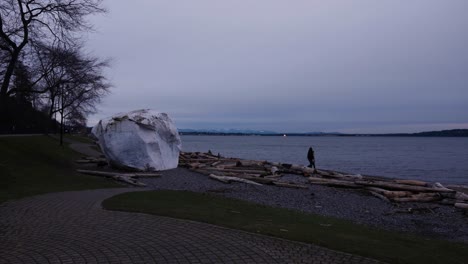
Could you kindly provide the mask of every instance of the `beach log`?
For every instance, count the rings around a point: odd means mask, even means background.
[[[163,176],[161,174],[153,173],[134,173],[132,177],[135,178],[144,178],[149,177],[147,178],[152,177],[159,177]]]
[[[435,182],[437,183],[434,183],[433,187],[435,188],[444,189],[448,191],[456,191],[448,188],[447,188],[440,183],[439,182]]]
[[[398,197],[405,197],[410,196],[414,193],[406,191],[391,191],[376,187],[366,187],[367,190],[383,195],[388,198],[391,199]]]
[[[237,166],[235,167],[224,167],[225,169],[240,170],[238,171],[250,170],[265,171],[263,172],[270,171],[269,169],[264,167],[265,166],[243,166],[239,167]]]
[[[218,158],[218,157],[208,153],[197,153],[197,156],[200,157],[205,158],[203,159],[217,160]]]
[[[418,186],[402,184],[388,182],[378,181],[372,181],[358,180],[353,182],[359,185],[368,186],[378,187],[388,189],[399,190],[417,192],[454,192],[456,191],[444,188],[435,188]]]
[[[268,165],[279,167],[281,166],[281,163],[279,162],[267,162]]]
[[[463,201],[468,201],[468,195],[464,193],[460,192],[456,192],[455,197],[456,200]]]
[[[272,179],[260,177],[254,177],[247,175],[235,175],[235,177],[241,178],[253,181],[259,183],[272,185],[275,181]]]
[[[125,182],[132,185],[138,186],[142,187],[147,185],[136,180],[137,179],[132,178],[136,175],[134,174],[125,174],[109,172],[98,171],[82,170],[77,170],[77,172],[89,175],[96,176],[100,176],[105,177],[112,178],[119,181]]]
[[[342,180],[346,180],[351,181],[363,179],[363,176],[358,174],[359,175],[349,174],[344,174],[336,172],[330,171],[318,170],[317,169],[315,173],[322,176],[322,177],[339,179]],[[313,169],[305,167],[303,171],[306,173],[312,173]]]
[[[409,185],[420,186],[428,186],[427,182],[420,181],[416,180],[395,180],[396,183]]]
[[[256,179],[258,179],[258,181],[263,181],[264,178],[260,177],[262,175],[258,174],[241,174],[232,172],[228,172],[221,170],[207,170],[207,168],[203,168],[205,169],[194,169],[195,172],[209,176],[210,174],[214,174],[220,176],[229,176],[241,178]],[[266,181],[270,181],[272,180],[266,179],[265,178],[265,183]]]
[[[453,205],[457,208],[465,209],[468,209],[468,203],[462,203],[458,202]]]
[[[342,175],[343,179],[348,179],[352,180],[363,179],[364,177],[362,175],[358,174],[344,174]]]
[[[448,185],[445,187],[452,189],[460,189],[468,191],[468,185]]]
[[[453,199],[459,201],[468,201],[468,195],[464,193],[460,192],[456,191],[458,192],[452,193],[441,193],[441,196],[445,197],[443,198]]]
[[[335,173],[331,171],[319,170],[317,168],[316,173],[322,176],[336,176],[336,173]]]
[[[392,202],[385,196],[379,193],[372,191],[370,191],[371,194],[376,197],[386,202],[390,202],[388,203]]]
[[[218,165],[222,164],[222,161],[215,161],[217,162],[213,162],[211,165],[211,166],[216,167]]]
[[[273,185],[275,185],[281,187],[293,188],[300,189],[308,189],[308,186],[306,185],[296,184],[283,182],[275,181],[274,180]]]
[[[116,172],[98,171],[86,170],[78,169],[77,172],[90,175],[108,177],[112,177],[118,175],[118,176],[129,177],[141,178],[146,177],[160,177],[161,175],[162,174],[152,173],[120,173]]]
[[[239,160],[236,165],[238,166],[236,167],[245,166],[243,167],[256,166],[264,166],[262,165],[266,163],[262,161],[246,160]]]
[[[309,177],[309,182],[312,184],[323,185],[335,187],[354,188],[362,188],[362,186],[356,185],[354,182],[337,180],[333,179],[328,179],[312,177]]]
[[[238,169],[228,168],[230,169],[220,168],[213,168],[207,167],[203,169],[210,170],[214,170],[222,172],[230,172],[242,174],[259,174],[259,175],[263,174],[268,173],[267,171],[263,170],[254,170]]]
[[[210,173],[209,178],[217,180],[224,183],[230,183],[231,181],[226,178],[229,176],[220,176],[212,174],[211,175]]]
[[[279,174],[275,174],[273,175],[269,175],[263,176],[264,178],[271,179],[281,178],[283,175]]]
[[[257,173],[249,173],[249,171],[245,170],[246,171],[234,170],[226,169],[215,167],[203,167],[199,168],[194,168],[191,170],[198,172],[203,173],[201,174],[212,173],[218,175],[222,174],[230,176],[238,176],[236,175],[243,176],[260,177],[266,173],[267,172]]]
[[[432,202],[440,200],[442,198],[439,193],[419,193],[421,194],[416,194],[409,197],[398,197],[393,199],[394,201],[401,202]]]
[[[226,168],[230,169],[228,168],[234,168],[236,167],[236,163],[234,162],[231,161],[233,160],[228,160],[230,161],[225,161],[221,164],[216,165],[215,167],[222,169]],[[227,162],[229,163],[226,163]]]
[[[307,167],[303,167],[302,169],[302,173],[298,173],[298,174],[302,174],[301,175],[306,177],[310,177],[310,176],[315,174],[315,170],[311,168]]]
[[[188,158],[190,159],[185,159],[185,161],[190,162],[197,162],[208,163],[220,161],[219,159],[213,159],[197,158]]]
[[[246,179],[242,178],[235,177],[229,176],[220,176],[212,174],[210,174],[209,177],[216,180],[226,183],[228,183],[232,182],[232,181],[245,183],[260,186],[262,186],[262,184]]]
[[[86,170],[78,169],[77,172],[89,175],[98,176],[109,177],[113,177],[117,175],[126,175],[124,176],[131,177],[135,175],[133,174],[126,174],[111,172],[98,171]]]
[[[131,177],[123,175],[116,175],[112,177],[114,179],[125,182],[129,184],[141,187],[145,187],[147,185],[143,183],[142,183]]]
[[[290,168],[291,170],[295,170],[298,171],[303,172],[303,169],[306,168],[308,168],[303,165],[293,164],[292,164]]]

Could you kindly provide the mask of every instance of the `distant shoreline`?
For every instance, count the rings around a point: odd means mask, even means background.
[[[248,133],[214,132],[192,131],[183,131],[178,134],[183,135],[200,135],[223,136],[275,136],[282,137],[286,136],[288,137],[292,136],[295,137],[299,136],[304,137],[325,137],[323,136],[332,137],[330,136],[339,137],[468,137],[468,129],[456,129],[452,130],[433,131],[414,133],[398,133],[376,134],[360,134],[330,133]]]

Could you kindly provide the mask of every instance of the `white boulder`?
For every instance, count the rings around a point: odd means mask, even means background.
[[[178,166],[179,155],[181,148],[181,140],[176,127],[167,114],[146,109],[144,110],[138,110],[126,113],[120,113],[108,118],[101,120],[97,125],[93,127],[92,132],[97,138],[101,149],[109,162],[111,166],[126,170],[153,171],[172,169]]]

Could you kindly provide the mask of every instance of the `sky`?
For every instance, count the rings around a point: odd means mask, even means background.
[[[86,37],[87,45],[90,52],[103,58],[112,58],[112,66],[105,72],[114,86],[99,108],[99,112],[88,119],[92,126],[100,119],[117,113],[146,108],[168,113],[178,128],[207,129],[251,129],[284,132],[314,132],[377,133],[410,132],[459,128],[468,128],[468,0],[288,0],[133,0],[105,0],[104,5],[108,10],[107,14],[89,18],[96,29]]]

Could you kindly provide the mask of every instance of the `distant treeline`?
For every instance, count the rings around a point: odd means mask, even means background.
[[[30,102],[19,100],[15,98],[8,98],[4,103],[5,103],[9,112],[8,116],[4,114],[2,122],[0,122],[0,134],[31,134],[52,132],[57,131],[58,125],[57,121],[49,117],[46,113],[39,111],[32,106]]]
[[[406,133],[388,134],[370,135],[373,136],[390,136],[419,137],[468,137],[468,129],[454,129],[452,130],[433,131],[414,133]]]
[[[181,135],[207,135],[230,136],[283,136],[285,135],[289,137],[292,136],[329,136],[352,137],[411,137],[468,137],[468,129],[454,129],[452,130],[433,131],[414,133],[399,133],[377,134],[355,134],[333,133],[266,133],[234,133],[212,132],[180,132]]]

